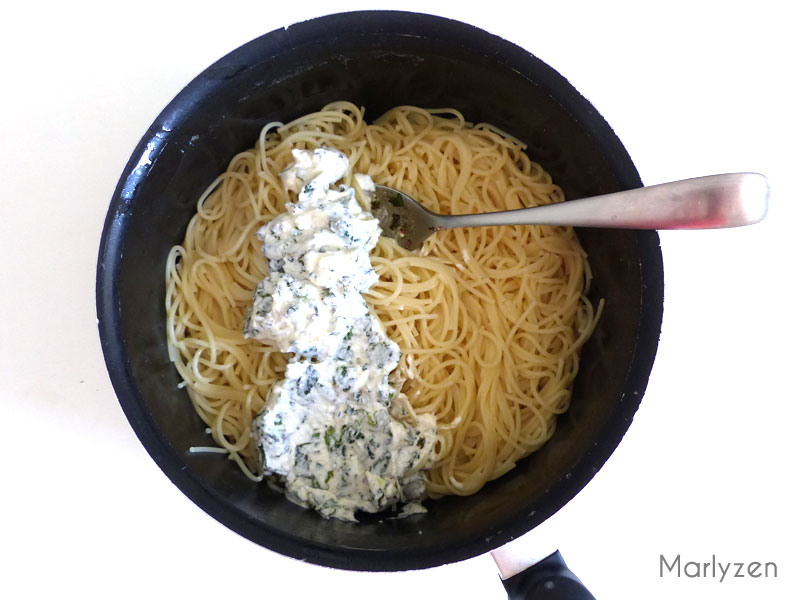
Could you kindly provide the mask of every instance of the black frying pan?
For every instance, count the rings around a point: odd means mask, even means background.
[[[357,12],[323,17],[269,33],[237,49],[201,73],[162,112],[139,143],[121,177],[107,216],[98,259],[97,305],[102,346],[116,394],[133,428],[157,464],[189,498],[226,526],[257,543],[289,556],[331,567],[360,570],[403,570],[430,567],[483,554],[534,528],[570,500],[600,468],[623,437],[642,398],[655,355],[662,317],[663,274],[658,235],[653,231],[579,230],[579,237],[590,258],[594,275],[592,299],[606,298],[606,307],[595,333],[584,348],[570,410],[560,418],[555,435],[545,447],[475,495],[428,501],[428,514],[392,521],[377,516],[357,524],[326,520],[285,500],[281,494],[245,479],[234,464],[215,455],[188,454],[188,447],[209,443],[201,421],[192,408],[166,353],[163,267],[169,248],[182,240],[199,195],[238,152],[252,146],[263,124],[275,120],[287,121],[342,98],[366,107],[368,120],[397,104],[458,108],[472,122],[488,121],[527,142],[529,155],[544,166],[571,199],[642,186],[629,155],[604,119],[563,77],[524,50],[474,27],[437,17],[399,12]]]

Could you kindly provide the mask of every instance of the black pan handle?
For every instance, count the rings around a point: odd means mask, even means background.
[[[558,550],[549,556],[523,571],[503,581],[510,600],[597,600],[567,566]]]

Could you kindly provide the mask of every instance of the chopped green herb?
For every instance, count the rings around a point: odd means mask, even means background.
[[[333,450],[338,444],[338,440],[336,440],[335,435],[335,429],[332,427],[328,427],[325,432],[325,443],[329,450]]]
[[[403,207],[404,205],[404,201],[402,195],[398,192],[390,201],[393,206],[398,207]]]

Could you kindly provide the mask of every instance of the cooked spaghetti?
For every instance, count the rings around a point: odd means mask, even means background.
[[[514,467],[516,461],[541,447],[554,433],[557,415],[568,409],[571,383],[577,374],[579,351],[600,317],[586,297],[591,277],[586,257],[571,227],[510,226],[440,231],[413,254],[383,236],[370,257],[381,280],[364,294],[368,304],[402,352],[402,359],[391,380],[402,389],[406,419],[413,423],[420,415],[433,415],[438,425],[435,465],[425,474],[428,494],[470,494]],[[256,287],[268,271],[255,231],[282,212],[290,199],[278,174],[292,162],[291,149],[329,147],[345,152],[351,165],[342,182],[358,189],[354,174],[367,173],[374,181],[406,192],[437,213],[463,214],[520,208],[563,201],[563,193],[540,166],[528,158],[520,141],[487,124],[470,124],[455,110],[428,110],[405,106],[390,110],[373,124],[365,123],[362,108],[340,101],[288,124],[270,123],[264,127],[254,149],[240,153],[201,196],[182,245],[172,248],[166,264],[168,347],[193,404],[221,452],[227,453],[252,480],[261,478],[250,426],[274,383],[282,379],[289,355],[242,335],[242,323]]]

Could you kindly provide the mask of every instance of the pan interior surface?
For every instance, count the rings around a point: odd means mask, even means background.
[[[587,229],[577,232],[593,266],[592,301],[605,298],[606,306],[596,331],[584,348],[570,410],[560,418],[554,437],[540,450],[475,495],[427,501],[428,513],[403,519],[369,518],[357,524],[325,519],[286,500],[280,493],[245,478],[234,463],[213,454],[188,454],[188,447],[207,445],[209,440],[168,357],[166,345],[164,265],[169,248],[182,241],[198,197],[239,151],[252,147],[262,126],[274,120],[285,122],[342,99],[365,107],[368,122],[397,104],[457,108],[472,122],[490,122],[527,143],[527,155],[544,166],[570,199],[642,186],[634,165],[607,123],[560,75],[521,49],[476,28],[437,17],[407,13],[369,12],[333,15],[272,32],[236,50],[202,73],[177,96],[146,133],[122,175],[108,214],[98,261],[97,303],[101,338],[111,378],[123,409],[143,444],[172,481],[204,510],[241,535],[278,552],[322,565],[359,570],[399,570],[430,567],[479,555],[531,529],[558,510],[584,486],[617,446],[640,402],[653,363],[661,322],[664,277],[656,232]]]

